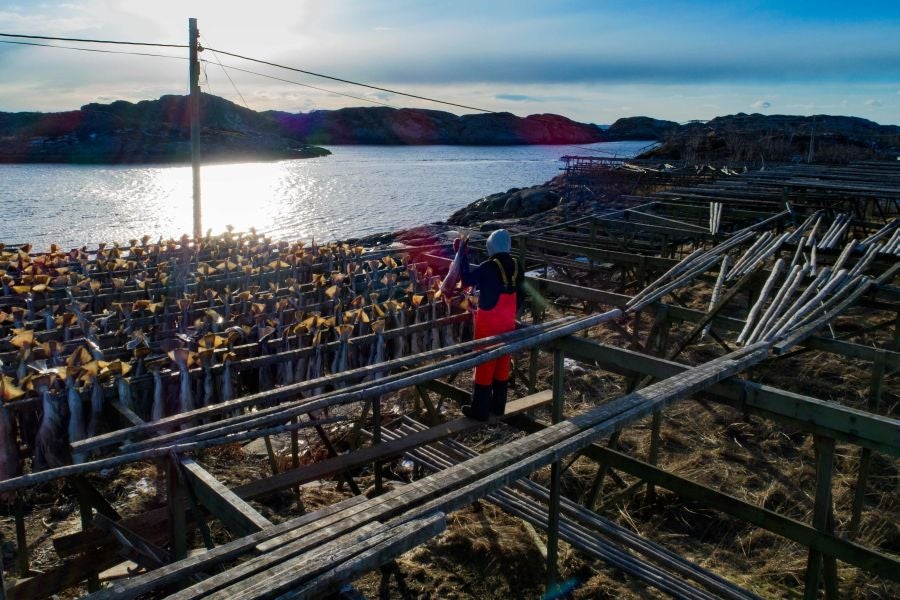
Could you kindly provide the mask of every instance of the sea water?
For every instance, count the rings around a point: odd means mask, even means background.
[[[453,212],[486,195],[545,182],[560,173],[562,155],[632,156],[648,142],[615,142],[574,146],[333,146],[331,156],[311,159],[204,166],[202,170],[202,228],[219,234],[229,224],[242,231],[254,227],[278,239],[338,240],[446,220]],[[153,239],[175,237],[192,231],[192,182],[190,166],[102,166],[25,164],[0,166],[0,243],[33,243],[36,250],[46,249],[51,242],[67,248],[100,242],[125,241],[147,234]]]

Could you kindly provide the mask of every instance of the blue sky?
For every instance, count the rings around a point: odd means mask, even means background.
[[[852,115],[900,125],[900,2],[760,2],[480,1],[258,0],[254,3],[202,0],[20,2],[1,0],[0,32],[185,43],[188,17],[198,17],[203,44],[272,61],[493,110],[506,110],[521,115],[552,112],[589,122],[609,123],[622,116],[646,115],[683,121],[739,112]],[[187,90],[185,61],[98,54],[0,44],[0,110],[65,110],[93,101],[147,99]],[[363,102],[243,73],[231,75],[250,108],[298,111],[359,105]],[[379,92],[359,89],[220,57],[222,62],[398,106],[441,107]],[[242,102],[210,52],[203,52],[209,63],[203,78],[206,91]]]

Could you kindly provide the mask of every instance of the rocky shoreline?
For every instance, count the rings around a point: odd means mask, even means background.
[[[513,188],[477,199],[448,217],[446,221],[440,221],[400,230],[383,232],[349,240],[346,242],[371,247],[385,247],[393,244],[412,245],[422,245],[451,242],[463,229],[477,239],[488,236],[491,231],[501,228],[530,228],[564,220],[567,212],[590,212],[609,204],[610,199],[583,186],[575,189],[565,186],[562,177],[558,177],[540,184],[524,188]]]

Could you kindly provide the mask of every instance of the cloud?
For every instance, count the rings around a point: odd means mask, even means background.
[[[750,106],[755,109],[767,109],[771,107],[772,103],[766,100],[759,100],[752,103]]]
[[[497,100],[517,102],[582,102],[583,98],[578,96],[568,95],[534,95],[515,93],[499,93],[492,97]]]
[[[374,27],[375,32],[376,31],[393,31],[394,29],[393,27],[381,26],[378,26]]]
[[[869,107],[882,107],[883,103],[881,101],[873,99],[869,99],[864,102],[865,105]]]
[[[505,93],[494,95],[494,99],[502,100],[518,102],[521,101],[539,101],[539,99],[533,96],[523,94]]]

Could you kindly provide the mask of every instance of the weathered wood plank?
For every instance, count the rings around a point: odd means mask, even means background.
[[[123,581],[114,582],[108,587],[87,597],[92,600],[127,598],[133,598],[160,587],[184,581],[190,576],[253,551],[256,545],[281,534],[324,519],[366,502],[365,497],[356,496],[320,510],[295,518],[252,535],[242,537],[203,553],[195,555],[148,573]]]
[[[602,446],[595,446],[591,450],[620,470],[654,483],[658,486],[668,489],[683,497],[694,500],[814,549],[823,554],[828,555],[893,581],[900,581],[900,561],[876,551],[814,528],[795,520],[766,509],[752,505],[732,496],[686,479]]]
[[[153,544],[117,522],[113,521],[101,514],[97,514],[93,519],[92,526],[112,534],[122,546],[128,548],[127,557],[150,569],[157,568],[171,561],[170,556],[166,551]]]
[[[210,596],[208,600],[251,600],[259,598],[270,598],[289,591],[312,578],[318,579],[311,587],[304,586],[300,597],[309,597],[318,590],[341,582],[352,571],[379,560],[387,561],[418,543],[435,536],[445,529],[444,515],[440,513],[427,517],[393,526],[382,525],[377,527],[378,531],[364,536],[353,533],[348,539],[340,538],[303,556],[279,564],[255,576]],[[340,574],[340,579],[336,578],[335,567],[348,565]]]
[[[900,422],[894,419],[847,407],[734,377],[711,386],[704,391],[718,401],[722,401],[742,411],[772,419],[789,425],[835,437],[840,440],[870,448],[900,458]],[[599,361],[606,369],[620,373],[642,373],[658,379],[672,376],[688,369],[686,365],[576,337],[571,337],[561,342],[567,353],[582,360]]]
[[[411,448],[481,427],[483,423],[465,418],[460,418],[436,426],[424,432],[408,436],[400,440],[383,443],[376,446],[368,446],[354,452],[319,461],[299,468],[286,471],[260,481],[256,481],[237,487],[232,491],[241,498],[255,498],[284,489],[362,466],[377,460],[383,461],[402,454]],[[551,400],[551,391],[544,391],[508,402],[504,418],[516,415],[547,403]],[[502,418],[492,417],[491,422],[499,422]]]
[[[201,504],[225,524],[227,528],[236,534],[242,536],[257,532],[272,526],[272,523],[236,494],[208,472],[192,458],[183,458],[181,464],[188,481]]]
[[[285,594],[278,600],[300,600],[308,598],[321,598],[334,591],[345,582],[350,581],[365,573],[385,564],[397,556],[434,537],[445,529],[444,514],[439,514],[430,519],[411,522],[400,527],[392,537],[381,542],[339,565],[333,569],[319,575],[298,589]]]
[[[356,527],[342,520],[333,526],[322,528],[318,531],[291,543],[269,551],[204,580],[176,594],[171,595],[168,600],[186,600],[204,597],[217,598],[231,598],[250,587],[267,581],[274,576],[280,566],[297,557],[302,563],[318,553],[334,552],[341,547],[362,542],[385,530],[386,526],[376,523],[369,523]]]
[[[78,554],[92,551],[115,543],[115,539],[108,534],[94,528],[54,538],[53,543],[54,549],[61,558],[65,558]],[[162,545],[168,540],[167,525],[167,509],[165,507],[151,510],[136,516],[123,518],[119,523],[144,538],[158,545]]]

